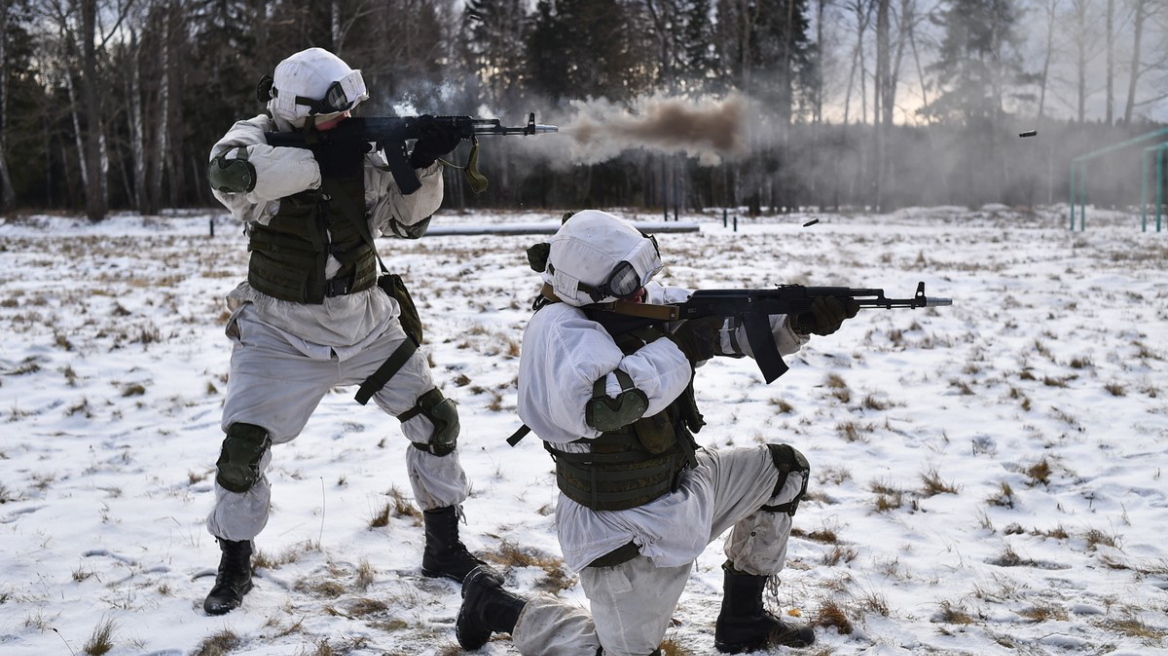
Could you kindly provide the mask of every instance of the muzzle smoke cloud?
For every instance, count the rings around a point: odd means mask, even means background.
[[[655,96],[639,99],[628,106],[620,106],[605,100],[573,101],[569,112],[559,125],[561,133],[570,138],[570,151],[566,156],[573,164],[593,164],[617,157],[624,149],[643,148],[670,153],[685,153],[698,159],[700,164],[710,166],[719,164],[723,159],[744,154],[746,150],[747,101],[742,97],[689,99]]]

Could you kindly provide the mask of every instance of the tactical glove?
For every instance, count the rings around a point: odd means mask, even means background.
[[[357,138],[339,138],[335,137],[312,146],[312,152],[319,165],[322,179],[334,179],[355,177],[362,173],[365,154],[371,150],[370,144]]]
[[[803,313],[790,318],[791,326],[795,332],[803,334],[814,334],[823,336],[832,334],[840,328],[844,320],[855,317],[859,310],[859,305],[856,300],[850,297],[826,296],[818,296],[813,299],[810,312]]]
[[[416,169],[425,168],[431,165],[440,157],[452,151],[459,145],[461,138],[454,129],[439,122],[432,115],[423,115],[418,117],[418,123],[419,135],[409,159],[410,166]]]
[[[724,318],[719,316],[711,316],[686,321],[676,330],[666,336],[674,341],[692,364],[712,358],[716,353],[720,344],[720,330],[724,323]]]

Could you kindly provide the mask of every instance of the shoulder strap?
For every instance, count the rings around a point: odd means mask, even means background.
[[[531,430],[525,423],[506,440],[509,445],[513,447],[517,445]]]

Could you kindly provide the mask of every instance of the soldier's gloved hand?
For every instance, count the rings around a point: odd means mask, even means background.
[[[819,296],[813,299],[811,306],[811,311],[791,317],[792,328],[795,332],[803,334],[830,335],[839,329],[844,320],[855,317],[859,310],[859,303],[851,297],[825,296]]]
[[[322,179],[333,179],[354,177],[362,173],[365,154],[371,150],[371,145],[359,139],[333,138],[312,147],[312,152],[319,165]]]
[[[440,157],[449,153],[459,145],[461,138],[454,129],[439,122],[432,115],[423,115],[418,117],[418,125],[420,133],[409,159],[410,166],[416,169],[425,168],[431,165]]]
[[[666,336],[674,341],[692,364],[712,358],[715,354],[720,344],[720,330],[725,320],[719,316],[710,316],[686,321],[676,331]]]

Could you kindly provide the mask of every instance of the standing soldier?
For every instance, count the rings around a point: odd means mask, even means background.
[[[250,257],[247,279],[227,296],[232,313],[225,331],[233,343],[229,386],[221,424],[226,434],[217,463],[214,507],[206,523],[222,552],[215,584],[203,605],[207,613],[218,616],[237,607],[251,587],[253,541],[269,519],[270,487],[265,472],[271,460],[271,446],[295,440],[326,393],[336,386],[361,385],[356,399],[363,404],[371,398],[381,410],[399,419],[407,440],[406,466],[416,502],[424,509],[425,536],[422,573],[460,581],[480,563],[459,540],[457,524],[469,486],[455,447],[460,425],[455,405],[436,388],[424,356],[417,352],[421,327],[399,277],[386,275],[372,240],[382,234],[411,239],[422,237],[443,196],[443,180],[437,158],[456,148],[460,138],[432,120],[414,146],[409,160],[422,185],[410,195],[403,194],[387,171],[384,153],[354,142],[318,145],[310,149],[269,146],[264,132],[284,131],[321,132],[334,128],[368,97],[361,73],[324,49],[310,48],[285,59],[259,87],[267,112],[236,123],[212,149],[209,176],[215,195],[246,227]]]
[[[695,367],[714,356],[752,356],[742,325],[715,317],[632,328],[622,315],[598,309],[595,305],[616,300],[654,304],[683,302],[690,292],[648,282],[662,267],[656,241],[613,215],[587,210],[570,217],[532,260],[544,283],[535,314],[524,332],[520,365],[518,411],[523,422],[542,440],[554,458],[560,495],[555,522],[567,566],[578,572],[592,615],[548,597],[527,599],[503,589],[499,573],[476,568],[465,580],[456,636],[464,649],[479,649],[494,632],[510,632],[519,652],[531,656],[659,656],[659,648],[696,557],[726,530],[723,601],[715,630],[715,647],[722,652],[735,653],[779,645],[803,647],[815,641],[812,629],[788,625],[764,609],[761,595],[768,580],[783,569],[793,516],[806,490],[810,466],[800,451],[781,443],[720,450],[702,450],[691,435],[705,424],[696,406],[692,383]],[[770,317],[773,337],[780,354],[795,353],[811,334],[830,335],[859,310],[853,298],[824,297],[806,315]]]

